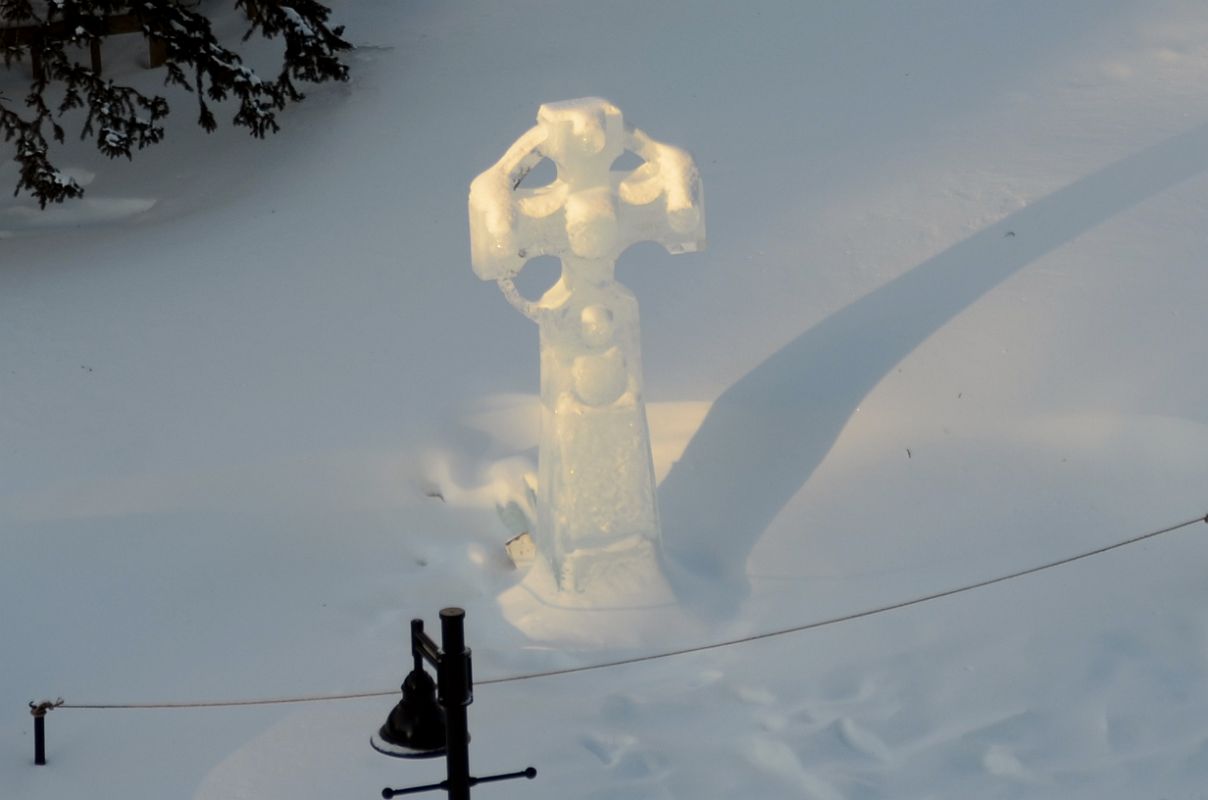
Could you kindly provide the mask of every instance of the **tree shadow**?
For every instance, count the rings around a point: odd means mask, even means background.
[[[823,460],[857,406],[891,368],[966,307],[1031,262],[1117,214],[1208,169],[1208,125],[1202,125],[1128,157],[1035,202],[930,259],[826,318],[781,348],[720,395],[681,457],[658,488],[668,572],[680,601],[706,616],[722,618],[733,614],[750,591],[745,569],[749,554],[762,534]]]

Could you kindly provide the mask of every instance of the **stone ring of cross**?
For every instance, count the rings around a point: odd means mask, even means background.
[[[529,259],[547,255],[567,259],[613,262],[625,248],[640,241],[657,241],[673,254],[703,250],[705,239],[703,192],[693,157],[679,148],[656,141],[638,129],[626,124],[618,107],[597,97],[541,105],[535,126],[519,138],[495,165],[478,176],[471,186],[469,202],[473,266],[480,279],[497,281],[506,298],[531,317],[534,305],[519,294],[512,281]],[[545,158],[557,167],[557,177],[545,186],[523,187],[522,180]],[[627,150],[644,162],[632,171],[612,171],[612,164]]]

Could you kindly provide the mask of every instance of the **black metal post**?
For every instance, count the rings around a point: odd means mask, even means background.
[[[35,713],[34,718],[35,760],[36,765],[46,765],[45,746],[45,714],[44,710],[41,714]]]
[[[53,701],[46,701],[39,703],[29,701],[30,712],[34,719],[34,739],[35,755],[34,764],[39,765],[46,765],[45,744],[45,717],[49,711],[64,704],[63,698]]]
[[[447,790],[449,800],[470,800],[471,782],[469,768],[467,707],[472,701],[469,661],[470,653],[465,646],[464,629],[465,611],[460,608],[446,608],[441,610],[442,639],[441,648],[443,652],[439,667],[439,701],[446,711],[447,773]]]
[[[423,637],[424,627],[423,620],[419,618],[411,619],[411,643],[413,659],[413,671],[422,671],[424,668],[424,662],[423,653],[421,647],[421,641]]]

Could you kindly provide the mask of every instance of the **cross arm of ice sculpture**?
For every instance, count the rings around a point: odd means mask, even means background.
[[[529,259],[544,255],[576,259],[614,261],[625,248],[640,241],[657,241],[673,254],[702,250],[705,243],[704,205],[700,178],[692,157],[685,150],[657,141],[624,122],[619,108],[597,97],[541,105],[535,126],[519,138],[495,165],[478,176],[471,185],[469,201],[472,265],[480,279],[498,281],[507,299],[531,317],[534,305],[520,297],[511,282]],[[556,163],[557,177],[546,186],[520,187],[525,176],[545,157]],[[644,163],[631,171],[613,171],[612,164],[625,150],[636,154]]]

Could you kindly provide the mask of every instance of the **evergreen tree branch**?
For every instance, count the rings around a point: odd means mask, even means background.
[[[41,65],[24,101],[28,113],[22,114],[0,92],[0,132],[14,148],[20,171],[16,194],[26,190],[43,206],[81,196],[84,189],[54,166],[49,156],[52,142],[64,142],[64,128],[56,121],[77,108],[86,114],[80,129],[80,139],[94,139],[98,150],[110,158],[132,158],[133,152],[163,140],[162,120],[170,113],[167,99],[107,80],[69,57],[69,48],[88,47],[110,33],[112,18],[134,16],[145,35],[161,43],[166,53],[165,84],[194,93],[198,103],[198,124],[209,133],[219,125],[211,105],[233,99],[238,105],[231,122],[259,139],[279,130],[276,113],[304,98],[296,82],[347,81],[349,68],[340,61],[340,54],[352,47],[342,38],[343,28],[328,26],[330,10],[314,0],[235,0],[235,9],[242,9],[251,22],[243,41],[256,34],[285,41],[281,70],[275,79],[264,80],[244,64],[240,55],[217,40],[207,15],[169,0],[51,0],[39,5],[27,0],[0,0],[0,19],[7,28],[32,27],[34,35],[24,39],[10,35],[1,39],[6,67],[28,56]],[[61,88],[61,98],[52,109],[46,98],[50,85]]]

